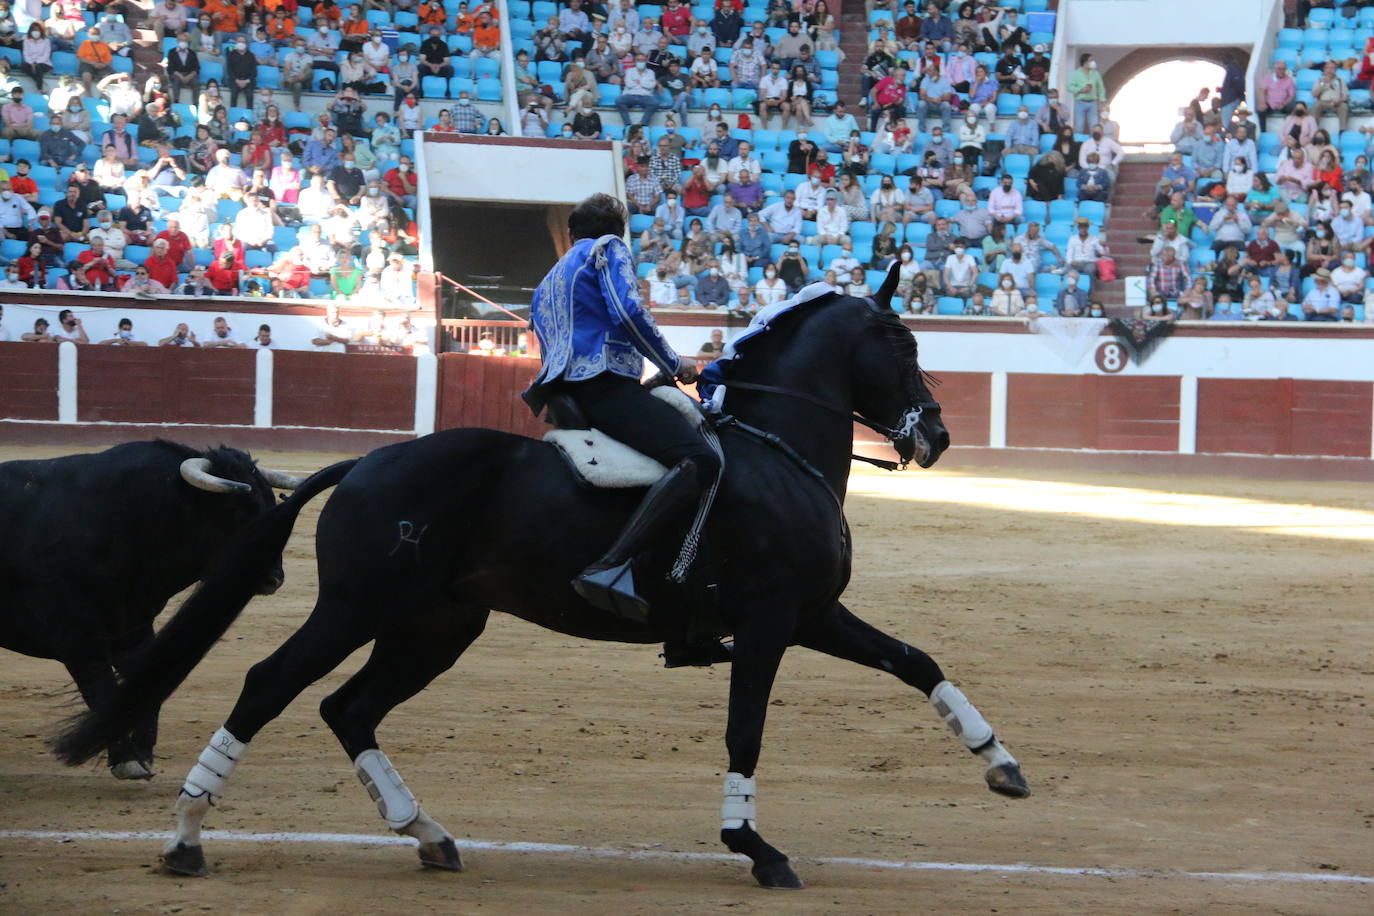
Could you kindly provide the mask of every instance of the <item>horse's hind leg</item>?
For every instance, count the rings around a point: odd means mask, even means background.
[[[996,737],[991,727],[960,690],[946,679],[938,664],[924,652],[891,637],[855,616],[838,602],[834,608],[802,626],[797,644],[829,655],[886,671],[925,693],[936,711],[970,750],[987,762],[985,777],[991,791],[1014,798],[1024,798],[1031,793],[1017,762]]]
[[[263,726],[278,716],[299,693],[341,663],[349,654],[372,638],[373,621],[362,617],[348,605],[320,600],[305,624],[269,656],[249,669],[235,708],[191,769],[176,801],[177,831],[164,847],[161,860],[168,871],[199,877],[208,873],[200,840],[201,826],[215,798],[220,795],[251,740]]]
[[[483,631],[488,615],[487,610],[446,610],[379,635],[368,662],[339,689],[322,702],[320,712],[352,760],[359,777],[392,831],[418,839],[422,865],[457,871],[463,867],[454,841],[445,829],[427,815],[376,742],[375,730],[385,716],[396,706],[413,696],[446,671]]]

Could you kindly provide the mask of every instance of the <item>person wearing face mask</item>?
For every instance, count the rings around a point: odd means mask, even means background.
[[[1088,168],[1089,155],[1096,154],[1101,167],[1114,176],[1124,156],[1124,152],[1119,144],[1112,138],[1105,136],[1101,124],[1094,122],[1089,139],[1079,146],[1078,165],[1080,169]]]
[[[994,220],[1000,223],[1020,223],[1025,209],[1022,195],[1015,187],[1011,175],[1003,174],[997,187],[990,192],[987,203],[987,207]]]
[[[30,203],[22,197],[14,193],[8,180],[0,180],[0,230],[5,238],[28,240],[31,228],[37,224],[36,212]]]
[[[976,116],[969,114],[964,119],[958,130],[957,143],[959,152],[962,156],[964,162],[975,169],[981,156],[987,136],[986,126],[980,122]]]
[[[1034,119],[1040,132],[1058,135],[1064,126],[1071,126],[1072,120],[1072,113],[1068,105],[1061,103],[1058,92],[1052,89],[1046,95],[1046,102],[1035,112]]]
[[[1082,53],[1079,58],[1079,65],[1069,77],[1067,91],[1074,101],[1073,118],[1073,127],[1077,133],[1087,132],[1090,126],[1097,122],[1098,114],[1098,106],[1106,101],[1105,88],[1100,74],[1097,69],[1097,62],[1090,53]]]
[[[243,107],[251,106],[256,89],[258,62],[249,49],[247,39],[240,36],[225,56],[225,72],[226,82],[230,89],[230,107],[239,106],[241,98]]]
[[[695,290],[696,299],[698,304],[704,307],[723,309],[727,306],[731,293],[730,285],[722,275],[718,262],[715,258],[708,259],[706,271],[699,277]]]
[[[780,302],[787,297],[787,286],[778,276],[777,266],[770,264],[764,268],[762,277],[754,286],[753,293],[756,304],[761,308]]]
[[[987,207],[982,206],[972,191],[965,191],[960,198],[960,209],[951,217],[960,237],[968,243],[978,245],[992,230],[994,219]]]
[[[420,74],[418,66],[414,60],[414,46],[407,43],[398,50],[395,61],[390,64],[390,77],[393,94],[393,111],[399,110],[407,95],[420,92]]]
[[[624,124],[630,125],[630,108],[636,108],[641,111],[640,126],[646,127],[652,122],[653,116],[658,108],[657,93],[659,88],[658,79],[648,67],[647,56],[643,54],[636,54],[634,67],[624,74],[622,91],[616,102],[616,108]]]
[[[88,30],[86,40],[82,42],[77,51],[78,63],[78,73],[83,84],[89,93],[94,81],[113,73],[112,63],[113,51],[108,43],[102,40],[100,28],[94,26]]]
[[[1360,267],[1354,254],[1350,252],[1344,252],[1340,265],[1330,272],[1331,282],[1342,302],[1354,304],[1362,304],[1364,297],[1364,285],[1369,274],[1364,268]]]
[[[189,90],[191,102],[195,102],[200,90],[200,58],[185,36],[179,36],[174,47],[167,52],[163,66],[169,77],[168,92],[173,103],[180,103],[183,91]]]
[[[185,32],[188,24],[187,8],[174,0],[163,0],[154,5],[148,14],[152,27],[159,44],[169,35],[180,35]]]
[[[1235,197],[1228,195],[1221,206],[1212,217],[1208,228],[1213,238],[1212,248],[1214,252],[1220,252],[1222,248],[1229,247],[1239,248],[1243,247],[1252,229],[1252,223],[1247,212],[1239,206]]]
[[[973,293],[978,273],[978,265],[976,260],[968,254],[964,243],[961,239],[955,243],[951,253],[945,260],[941,274],[942,289],[945,295],[966,299]]]
[[[1025,308],[1025,300],[1021,291],[1017,289],[1015,281],[1010,275],[1002,274],[988,304],[988,312],[993,315],[1004,316],[1014,316]]]
[[[827,189],[821,180],[819,174],[813,174],[795,190],[797,208],[802,210],[802,220],[814,220],[818,211],[823,207]]]
[[[1030,112],[1026,105],[1021,105],[1016,112],[1015,118],[1004,132],[1004,154],[1026,155],[1033,158],[1039,155],[1039,128],[1035,121],[1031,119]]]

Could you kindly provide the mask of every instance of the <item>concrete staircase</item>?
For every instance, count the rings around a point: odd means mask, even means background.
[[[1158,221],[1148,219],[1148,212],[1153,205],[1154,189],[1167,158],[1161,155],[1137,154],[1127,156],[1120,166],[1112,196],[1112,206],[1103,238],[1117,264],[1118,280],[1098,286],[1100,298],[1111,313],[1121,314],[1125,304],[1125,277],[1146,275],[1149,265],[1149,245],[1138,242],[1139,238],[1157,231]]]
[[[841,33],[840,46],[845,56],[839,70],[838,98],[845,101],[849,112],[863,122],[863,109],[859,104],[863,97],[860,90],[863,61],[867,54],[868,14],[863,0],[843,0],[843,6],[839,14]]]

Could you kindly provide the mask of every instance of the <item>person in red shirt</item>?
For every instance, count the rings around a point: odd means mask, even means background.
[[[17,276],[18,280],[31,288],[41,289],[46,288],[47,276],[47,265],[44,261],[41,244],[36,242],[28,246],[26,254],[17,260]]]
[[[403,155],[396,166],[386,172],[383,178],[389,193],[400,202],[403,207],[413,208],[416,204],[418,189],[418,178],[413,168],[413,164],[410,157]]]
[[[15,164],[17,173],[10,178],[10,187],[15,194],[26,200],[32,205],[38,205],[38,189],[35,181],[29,175],[31,165],[29,160],[20,158]]]
[[[704,165],[698,164],[692,167],[689,179],[682,187],[682,205],[687,214],[693,216],[706,216],[710,211],[711,190],[706,180]]]
[[[245,259],[244,248],[241,242],[234,237],[233,227],[231,223],[226,222],[219,225],[218,236],[214,242],[213,248],[214,256],[217,261],[227,252],[231,257],[233,267],[237,270],[245,269]]]
[[[904,105],[907,91],[906,82],[907,70],[899,65],[876,84],[872,91],[873,105],[870,112],[871,129],[875,129],[881,115],[888,112],[894,119],[904,116]]]
[[[239,289],[239,269],[236,269],[232,252],[226,250],[222,255],[218,256],[206,271],[206,280],[213,286],[217,293],[225,295],[238,295]]]
[[[312,275],[309,267],[305,264],[302,253],[298,247],[293,247],[283,254],[273,265],[262,272],[263,275],[271,278],[271,294],[278,297],[292,295],[309,287]]]
[[[153,242],[151,255],[145,260],[144,265],[150,278],[159,282],[169,290],[175,290],[178,285],[178,261],[171,255],[169,242],[164,239],[157,239]]]
[[[832,184],[836,174],[835,166],[828,162],[828,153],[822,148],[818,153],[818,159],[808,167],[808,176],[819,176],[823,184],[828,186]]]
[[[662,32],[679,38],[685,38],[691,30],[692,17],[690,8],[676,0],[669,0],[667,7],[662,11],[660,26]]]
[[[271,147],[264,143],[260,131],[255,127],[250,133],[250,138],[242,147],[240,153],[240,167],[244,172],[249,174],[256,169],[270,170],[274,165]]]
[[[156,245],[158,241],[166,241],[168,245],[168,255],[174,264],[183,267],[190,268],[192,261],[191,253],[194,247],[188,235],[180,230],[179,218],[170,215],[166,222],[168,226],[154,236],[153,244]]]
[[[114,259],[104,251],[104,239],[98,236],[91,241],[91,247],[79,253],[77,259],[81,263],[85,265],[87,279],[94,285],[102,289],[110,289],[114,288],[115,266]]]

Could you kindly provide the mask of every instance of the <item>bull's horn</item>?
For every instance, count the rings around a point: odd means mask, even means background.
[[[230,494],[251,492],[252,488],[249,484],[216,476],[210,473],[210,461],[202,457],[184,459],[180,466],[180,472],[183,479],[192,486],[209,492]]]
[[[300,486],[306,479],[281,471],[259,466],[258,471],[265,481],[271,486],[278,489],[293,490]]]

